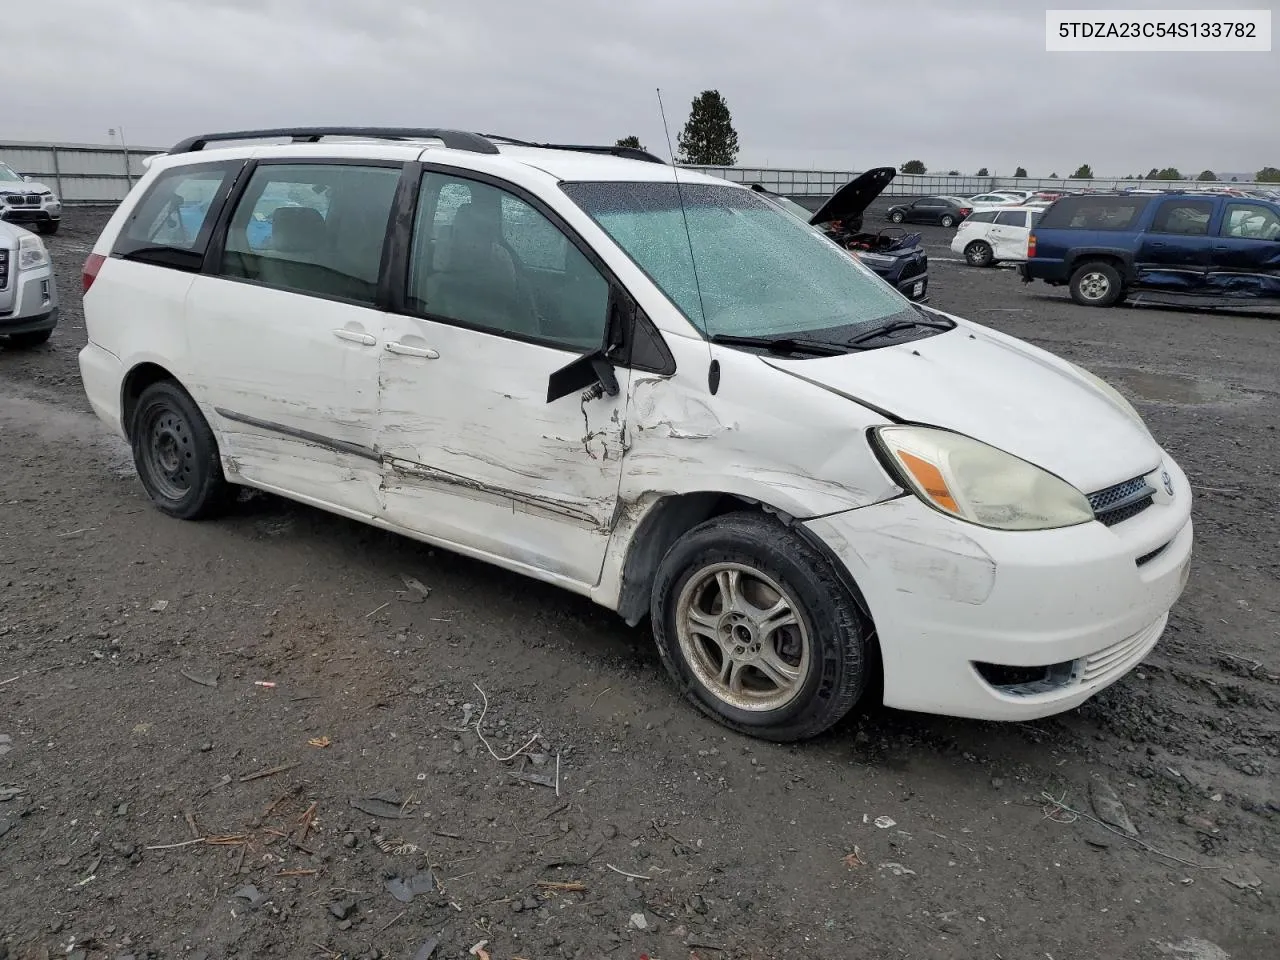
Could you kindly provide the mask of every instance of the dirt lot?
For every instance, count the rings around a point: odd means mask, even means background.
[[[102,433],[80,390],[75,356],[85,337],[78,297],[80,265],[106,214],[74,210],[51,248],[59,267],[64,320],[47,348],[0,357],[0,960],[71,955],[78,958],[426,957],[464,957],[478,941],[493,960],[612,957],[663,960],[793,957],[1273,959],[1280,926],[1280,556],[1277,508],[1280,320],[1136,308],[1093,312],[1005,270],[976,270],[949,261],[945,231],[929,229],[933,303],[1045,346],[1102,374],[1130,394],[1196,485],[1197,562],[1166,637],[1145,665],[1076,713],[1018,726],[952,721],[878,709],[803,747],[775,747],[728,734],[674,698],[644,628],[632,630],[584,600],[311,509],[253,496],[224,521],[194,525],[166,519],[146,504],[123,443]],[[1097,825],[1090,793],[1111,786],[1139,833],[1137,842]],[[498,762],[535,735],[534,759]]]

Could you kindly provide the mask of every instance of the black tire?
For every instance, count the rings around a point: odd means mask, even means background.
[[[203,519],[218,514],[230,501],[230,486],[225,480],[215,439],[206,421],[191,397],[173,381],[161,381],[146,387],[137,403],[129,430],[136,470],[146,492],[158,509],[173,517],[189,520]]]
[[[52,235],[57,233],[60,225],[60,221],[37,221],[36,226],[39,233],[43,235]]]
[[[47,330],[34,331],[10,334],[3,339],[4,345],[16,349],[29,349],[43,344],[49,340],[53,332],[52,328]]]
[[[905,217],[902,211],[892,211],[889,216],[890,221],[896,224],[904,223]]]
[[[956,219],[950,215],[943,215],[940,220],[940,224],[945,228],[949,228],[955,225]]]
[[[994,262],[993,249],[987,242],[979,240],[975,240],[967,245],[964,250],[964,255],[968,263],[976,267],[990,267]]]
[[[834,725],[857,705],[868,685],[873,661],[870,648],[871,627],[826,558],[805,540],[775,520],[753,513],[734,513],[712,519],[685,534],[671,547],[659,566],[651,599],[651,618],[661,659],[682,694],[707,715],[739,733],[779,743],[812,738]],[[770,708],[763,699],[753,708],[735,705],[720,697],[700,674],[710,666],[723,672],[727,658],[722,647],[706,633],[696,649],[721,654],[718,667],[696,651],[694,664],[685,650],[679,623],[682,599],[704,611],[698,598],[703,584],[710,588],[713,572],[724,565],[742,566],[746,582],[769,591],[764,579],[753,579],[751,572],[771,580],[798,615],[798,624],[770,631],[766,641],[754,638],[756,660],[762,661],[761,647],[767,644],[773,658],[796,671],[791,698]],[[736,643],[734,613],[721,601],[717,630],[726,643]],[[772,683],[764,671],[748,665],[740,669],[744,677],[758,677]],[[784,631],[782,645],[792,644],[792,650],[783,650],[774,639]],[[769,604],[776,593],[769,592],[763,601]],[[695,642],[687,629],[686,642]],[[717,586],[716,597],[725,596]]]
[[[1101,261],[1091,261],[1083,264],[1073,271],[1069,285],[1070,294],[1075,302],[1081,305],[1093,307],[1110,307],[1122,300],[1125,295],[1121,274],[1112,264]]]

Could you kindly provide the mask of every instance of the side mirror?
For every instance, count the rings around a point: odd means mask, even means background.
[[[29,175],[23,175],[23,181],[28,183],[33,182],[33,177]]]
[[[588,388],[597,387],[605,394],[612,397],[619,393],[619,384],[612,364],[607,358],[603,349],[598,349],[576,359],[564,367],[552,373],[548,380],[547,402],[549,403],[575,392]]]

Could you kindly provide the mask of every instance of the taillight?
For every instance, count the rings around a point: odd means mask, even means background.
[[[968,216],[971,212],[971,208],[960,208],[959,212],[961,216]]]
[[[97,276],[100,269],[106,258],[102,255],[94,253],[90,253],[84,264],[82,274],[82,284],[83,292],[88,292]]]
[[[1036,238],[1034,234],[1029,234],[1027,248],[1027,258],[1029,259],[1035,257],[1036,253]]]

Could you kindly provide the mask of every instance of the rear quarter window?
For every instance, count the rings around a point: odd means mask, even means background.
[[[138,201],[125,223],[112,250],[114,255],[182,269],[199,270],[211,235],[236,173],[243,165],[243,161],[177,167],[161,173]]]
[[[1063,197],[1052,205],[1044,214],[1039,224],[1040,229],[1071,229],[1113,231],[1133,230],[1149,202],[1147,198],[1131,197]]]
[[[966,222],[973,223],[994,223],[997,212],[991,211],[981,211],[972,214],[968,217]]]

